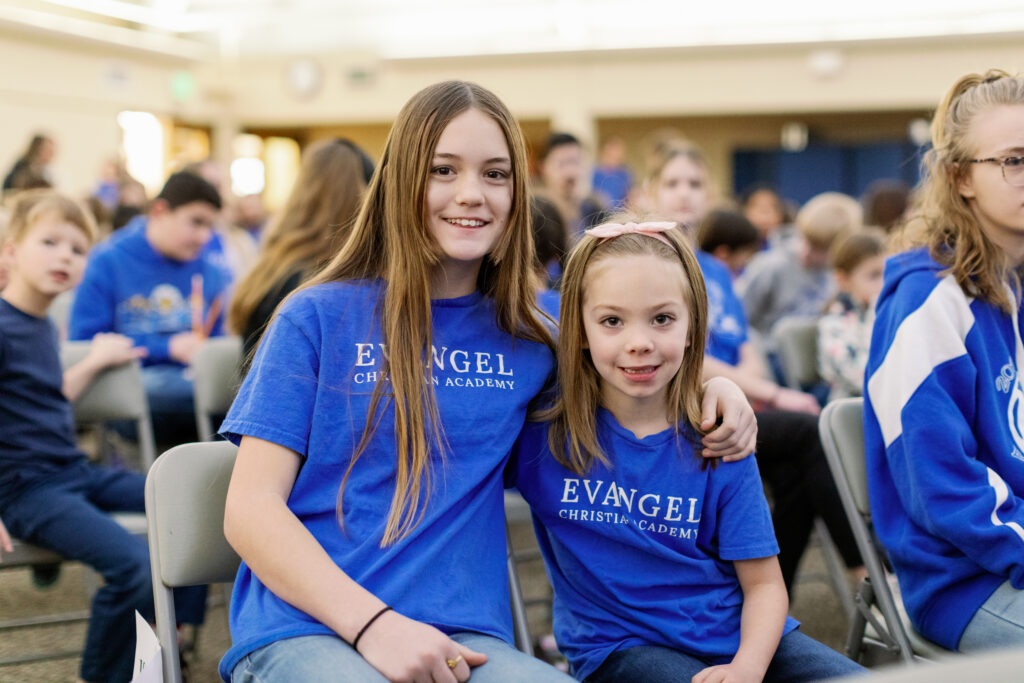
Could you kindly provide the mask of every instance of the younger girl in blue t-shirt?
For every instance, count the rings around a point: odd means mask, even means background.
[[[554,589],[554,630],[561,651],[569,658],[574,676],[589,683],[609,681],[784,681],[809,681],[860,671],[861,667],[796,630],[798,624],[787,616],[787,595],[776,556],[778,548],[754,457],[708,469],[693,449],[700,439],[700,381],[707,327],[707,299],[701,269],[687,240],[672,222],[634,223],[608,223],[588,231],[569,257],[563,280],[559,344],[559,389],[554,405],[543,414],[545,420],[528,425],[519,441],[515,483],[532,508],[542,551]]]
[[[503,476],[508,455],[525,421],[528,405],[546,384],[554,368],[551,336],[536,307],[531,271],[534,255],[528,219],[527,168],[523,135],[505,105],[489,91],[468,82],[445,82],[421,90],[401,110],[342,250],[311,283],[290,295],[276,311],[221,432],[240,445],[225,508],[225,534],[242,559],[231,606],[232,647],[221,662],[221,676],[238,681],[467,681],[485,682],[565,680],[564,674],[512,648],[503,502]],[[733,387],[718,387],[726,422],[740,429],[734,441],[743,442],[744,413],[730,398]],[[710,448],[730,445],[727,433]]]

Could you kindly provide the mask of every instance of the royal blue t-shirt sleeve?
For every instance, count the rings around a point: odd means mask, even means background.
[[[317,349],[305,331],[287,314],[283,312],[274,317],[259,347],[251,367],[221,428],[221,434],[238,445],[243,435],[252,436],[278,444],[305,456],[307,452],[310,428],[317,397],[319,361]]]
[[[767,557],[777,555],[779,551],[769,508],[764,495],[755,457],[748,457],[740,461],[720,464],[710,475],[711,481],[720,487],[717,536],[718,540],[718,555],[724,560],[741,560]]]

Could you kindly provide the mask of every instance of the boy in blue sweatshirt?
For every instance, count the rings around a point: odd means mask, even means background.
[[[894,567],[911,622],[924,636],[945,647],[966,652],[1001,646],[1024,646],[1024,404],[1020,277],[1024,264],[1024,80],[996,70],[960,78],[936,112],[919,217],[909,225],[904,241],[912,249],[889,259],[878,305],[866,375],[865,406],[866,462],[873,523]]]
[[[194,432],[192,382],[185,371],[205,337],[221,335],[228,277],[204,252],[222,202],[216,187],[193,173],[179,172],[169,177],[147,215],[137,217],[94,250],[76,294],[70,317],[69,338],[86,340],[103,331],[124,334],[148,352],[143,361],[143,375],[154,424],[160,442]]]

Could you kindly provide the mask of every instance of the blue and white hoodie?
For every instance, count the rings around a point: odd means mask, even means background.
[[[981,605],[1007,579],[1018,589],[1024,588],[1024,398],[1020,376],[1024,363],[1020,309],[1011,317],[992,304],[967,296],[952,277],[921,248],[889,258],[874,327],[865,385],[865,429],[867,474],[874,526],[898,576],[903,598],[912,622],[923,635],[946,648],[955,649],[967,624]]]

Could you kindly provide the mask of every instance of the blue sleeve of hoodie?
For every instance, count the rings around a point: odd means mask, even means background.
[[[116,304],[113,281],[110,266],[101,255],[95,254],[88,262],[82,281],[76,288],[69,321],[68,337],[72,340],[90,340],[98,333],[115,331],[115,312]]]
[[[866,388],[884,447],[884,457],[896,496],[913,524],[960,550],[965,556],[992,574],[1010,578],[1017,588],[1024,587],[1024,504],[992,469],[979,460],[979,449],[998,439],[989,435],[990,425],[999,415],[978,415],[979,393],[991,384],[988,371],[971,352],[982,341],[976,336],[991,333],[976,326],[971,304],[950,276],[935,284],[934,274],[928,272],[908,278],[897,292],[880,304],[869,362]],[[872,500],[872,508],[884,513],[896,502]],[[900,547],[900,554],[930,551],[915,544],[914,548]],[[912,531],[908,537],[883,539],[887,544],[912,539]],[[884,528],[886,520],[875,520]]]

